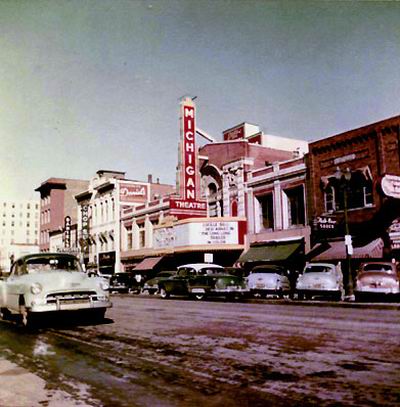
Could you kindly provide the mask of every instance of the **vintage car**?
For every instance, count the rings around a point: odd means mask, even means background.
[[[115,273],[111,276],[109,285],[109,289],[110,293],[139,293],[141,288],[140,282],[138,282],[134,273],[128,271],[126,272],[121,272]]]
[[[361,301],[370,298],[388,297],[387,298],[399,296],[400,290],[399,276],[396,264],[389,262],[370,262],[361,264],[357,274],[355,288],[355,297],[356,301]]]
[[[276,295],[282,298],[286,295],[291,295],[291,288],[289,278],[289,271],[284,267],[276,265],[261,265],[253,268],[247,278],[248,284],[248,288],[250,289],[250,293],[254,295],[261,295],[265,296],[272,295]]]
[[[2,316],[6,317],[12,314],[19,314],[22,318],[22,323],[27,326],[39,315],[46,313],[50,314],[61,311],[70,311],[76,313],[81,311],[97,320],[104,318],[106,310],[110,305],[108,290],[108,282],[98,277],[90,278],[83,271],[77,258],[73,255],[57,253],[40,253],[23,256],[13,263],[9,276],[6,280],[0,281],[0,307]]]
[[[311,299],[314,297],[323,297],[332,299],[338,301],[343,300],[344,296],[343,277],[340,263],[337,265],[329,263],[307,263],[302,274],[298,277],[296,285],[296,291],[299,299]]]
[[[155,277],[146,281],[145,282],[142,289],[142,293],[147,293],[151,295],[156,294],[159,292],[159,284],[163,281],[175,275],[177,271],[163,271],[159,273],[155,276]]]
[[[203,299],[209,296],[223,296],[226,298],[234,298],[241,297],[248,293],[245,280],[241,277],[226,273],[223,267],[218,265],[207,263],[196,263],[183,265],[179,267],[176,275],[165,280],[159,284],[160,294],[162,298],[167,298],[171,295],[184,295],[199,300]]]

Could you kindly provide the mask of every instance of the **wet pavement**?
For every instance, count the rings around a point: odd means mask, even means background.
[[[34,374],[37,381],[34,386],[38,391],[33,404],[18,404],[14,405],[71,406],[218,406],[312,405],[325,406],[343,405],[394,406],[400,404],[400,315],[398,309],[361,307],[331,306],[316,303],[304,305],[265,301],[261,303],[230,303],[218,300],[201,302],[182,300],[164,300],[147,296],[113,296],[114,307],[107,311],[105,323],[95,325],[87,324],[83,321],[47,321],[42,327],[29,331],[13,323],[0,322],[0,356],[15,364],[8,367],[6,376],[18,381],[19,372]]]

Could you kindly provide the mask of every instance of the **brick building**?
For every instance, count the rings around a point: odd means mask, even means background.
[[[400,194],[398,193],[400,184],[400,116],[390,118],[340,134],[310,143],[310,149],[307,161],[308,173],[308,212],[310,220],[314,224],[313,239],[314,244],[326,244],[326,249],[314,258],[320,260],[343,259],[347,256],[343,237],[346,232],[346,214],[349,233],[352,237],[354,251],[352,255],[354,263],[363,258],[379,258],[383,256],[392,257],[395,247],[390,236],[390,228],[396,228],[400,214]],[[392,233],[392,240],[396,236]]]
[[[72,225],[77,224],[77,203],[74,196],[87,188],[89,182],[84,180],[57,178],[49,178],[34,190],[40,193],[40,236],[39,241],[40,251],[48,252],[50,249],[50,234],[61,233],[64,228],[65,217],[70,216]]]

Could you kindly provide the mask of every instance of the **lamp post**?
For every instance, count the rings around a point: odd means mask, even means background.
[[[338,166],[335,173],[335,177],[339,182],[343,190],[343,209],[344,213],[345,233],[346,258],[348,279],[347,282],[347,295],[350,299],[354,296],[353,289],[353,282],[351,266],[351,258],[353,251],[351,237],[349,229],[348,216],[348,197],[347,192],[349,183],[351,179],[351,170],[347,167],[343,172]]]

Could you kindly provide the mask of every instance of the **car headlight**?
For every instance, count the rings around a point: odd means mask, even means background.
[[[106,281],[101,281],[100,283],[100,287],[103,291],[107,291],[109,288],[110,287],[108,282]]]
[[[42,290],[43,289],[41,284],[39,283],[33,283],[30,288],[32,294],[36,295],[40,293]]]

